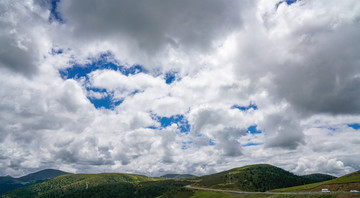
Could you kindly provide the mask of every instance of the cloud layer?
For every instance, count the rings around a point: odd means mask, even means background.
[[[360,32],[360,2],[353,0],[344,2],[332,1],[296,1],[291,4],[277,0],[196,2],[192,1],[105,1],[29,1],[1,1],[0,6],[0,45],[0,160],[1,174],[19,175],[43,168],[56,168],[73,172],[130,172],[154,176],[174,172],[200,175],[255,163],[270,163],[300,174],[320,172],[338,175],[344,175],[360,168],[359,159],[360,138],[358,125],[360,121],[360,75],[359,38]]]

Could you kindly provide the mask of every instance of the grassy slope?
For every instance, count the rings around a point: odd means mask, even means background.
[[[89,187],[90,188],[96,186],[114,183],[118,183],[123,182],[131,183],[147,181],[153,181],[157,179],[147,177],[147,176],[129,174],[111,173],[104,173],[102,174],[83,174],[63,175],[47,181],[15,190],[8,193],[3,196],[6,197],[30,197],[46,195],[59,195],[70,194],[74,192],[85,188],[87,182]]]
[[[189,198],[230,198],[233,197],[224,193],[216,192],[206,191],[198,190],[194,190],[194,194]]]
[[[272,189],[294,186],[300,185],[306,183],[311,183],[311,181],[307,179],[289,172],[277,167],[271,165],[263,164],[259,164],[257,165],[253,165],[237,168],[222,172],[210,175],[199,177],[201,180],[197,185],[209,188],[232,189],[240,190],[245,191],[264,191]],[[231,176],[231,184],[229,184],[229,173]]]
[[[192,193],[192,191],[184,188],[183,186],[188,185],[190,182],[175,180],[162,180],[158,181],[151,181],[135,183],[127,183],[125,182],[101,185],[87,189],[83,189],[67,195],[63,198],[77,198],[82,197],[93,198],[116,197],[127,197],[131,198],[138,197],[138,198],[145,197],[180,197],[180,198],[189,197]],[[50,196],[43,196],[46,197],[58,197],[60,194],[53,194]]]
[[[335,179],[323,182],[316,183],[298,186],[288,188],[278,189],[277,189],[273,191],[285,192],[306,191],[318,191],[322,189],[323,188],[327,188],[334,191],[334,190],[339,191],[346,191],[350,189],[348,188],[360,188],[360,171],[358,171]],[[360,189],[356,189],[356,190],[360,190]]]
[[[228,193],[214,192],[198,190],[193,190],[193,194],[186,194],[185,196],[181,196],[181,198],[206,198],[211,197],[230,198],[359,198],[360,196],[359,194],[352,193],[336,194],[327,193],[325,194],[288,194],[272,195],[264,193],[256,194],[246,194]]]

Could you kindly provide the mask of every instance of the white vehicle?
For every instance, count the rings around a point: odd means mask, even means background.
[[[356,190],[350,190],[351,193],[358,193],[360,191]]]
[[[321,192],[324,193],[328,193],[331,192],[327,189],[322,189]]]

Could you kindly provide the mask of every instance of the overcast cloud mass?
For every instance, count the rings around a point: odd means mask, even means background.
[[[300,0],[294,1],[272,0],[211,0],[207,1],[127,0],[1,0],[0,8],[0,175],[18,176],[45,168],[53,168],[76,173],[123,172],[157,176],[168,173],[187,173],[202,175],[250,164],[269,163],[301,175],[319,172],[340,176],[360,169],[360,46],[360,0]]]

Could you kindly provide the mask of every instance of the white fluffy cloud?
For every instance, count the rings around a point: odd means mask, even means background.
[[[183,1],[78,1],[61,0],[54,5],[49,1],[1,1],[0,6],[0,166],[3,174],[20,175],[37,169],[54,168],[75,172],[99,172],[110,171],[139,173],[155,176],[169,172],[205,174],[254,163],[270,163],[300,174],[319,172],[342,175],[360,168],[358,151],[360,142],[359,130],[348,125],[360,122],[359,88],[360,72],[359,62],[360,4],[357,0],[343,1],[314,1],[301,0],[289,5],[276,0],[240,1],[209,1],[205,2]],[[58,73],[69,68],[78,68],[79,77],[69,78]],[[118,66],[130,70],[133,65],[141,65],[145,71],[125,74]],[[95,101],[114,103],[112,108],[96,108]],[[171,83],[165,83],[168,73],[174,75]],[[112,63],[117,69],[106,67],[106,63]],[[112,55],[103,59],[103,53]],[[262,132],[251,131],[250,126]],[[95,66],[99,69],[85,70]]]

